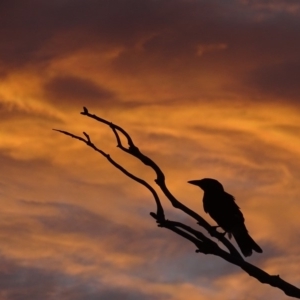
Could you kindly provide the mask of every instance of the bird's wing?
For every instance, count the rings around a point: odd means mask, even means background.
[[[244,223],[244,218],[242,213],[238,205],[237,205],[233,196],[225,192],[224,191],[223,203],[226,208],[227,211],[230,212],[231,218],[233,218],[238,222]]]

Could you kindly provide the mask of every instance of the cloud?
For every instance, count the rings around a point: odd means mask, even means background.
[[[162,295],[157,294],[150,295],[137,290],[121,287],[116,285],[112,282],[110,286],[106,285],[101,282],[101,278],[84,278],[84,276],[67,274],[56,270],[46,269],[32,265],[27,265],[21,262],[15,261],[1,256],[0,260],[2,267],[0,273],[0,286],[2,299],[13,300],[45,299],[50,300],[58,298],[64,300],[79,300],[84,298],[109,300],[112,299],[131,299],[135,300],[144,299],[163,299]]]
[[[132,223],[117,223],[108,216],[104,216],[90,211],[80,206],[71,204],[61,203],[43,203],[28,201],[21,201],[31,211],[30,207],[36,207],[40,209],[40,215],[33,215],[32,219],[39,222],[43,227],[46,232],[50,232],[61,235],[75,235],[79,238],[90,239],[90,243],[100,243],[112,251],[130,255],[141,258],[146,254],[155,252],[166,258],[171,253],[176,256],[181,255],[185,252],[187,248],[185,244],[181,244],[179,240],[175,237],[171,235],[170,240],[175,242],[176,246],[168,243],[162,243],[164,239],[164,233],[158,231],[156,227],[149,228],[132,226]],[[48,208],[54,209],[54,213],[50,215],[46,215],[42,213],[42,209]],[[153,245],[151,251],[149,245]]]
[[[50,112],[45,110],[43,111],[36,110],[30,107],[22,107],[13,102],[11,103],[7,101],[3,101],[3,103],[0,99],[0,123],[3,123],[11,121],[30,120],[36,120],[48,122],[51,123],[51,122],[62,123],[60,119],[56,116]]]
[[[90,80],[73,76],[63,76],[59,77],[56,77],[47,82],[45,85],[44,91],[46,95],[46,98],[56,105],[63,105],[69,102],[73,105],[88,105],[96,103],[99,103],[99,105],[108,105],[115,101],[114,100],[115,96],[113,92],[106,89],[93,82]]]
[[[241,298],[253,292],[253,298],[270,291],[270,287],[265,287],[243,275],[239,269],[216,258],[194,254],[195,247],[171,232],[158,228],[148,214],[155,206],[148,192],[131,181],[83,144],[53,132],[51,128],[67,130],[80,135],[83,130],[89,133],[95,143],[131,171],[154,184],[153,172],[135,160],[119,153],[112,131],[78,114],[85,104],[91,112],[123,126],[133,137],[138,147],[156,161],[164,169],[170,190],[186,204],[212,222],[201,206],[202,194],[187,185],[186,180],[204,177],[216,177],[237,200],[243,211],[250,233],[264,249],[264,254],[254,256],[249,259],[278,273],[285,271],[292,278],[298,274],[291,264],[299,265],[295,253],[299,252],[299,241],[294,239],[299,227],[297,213],[299,189],[297,183],[300,173],[298,94],[299,62],[299,6],[295,1],[197,0],[128,0],[95,0],[11,1],[0,1],[1,46],[0,51],[1,96],[0,107],[1,127],[0,176],[1,212],[0,225],[2,262],[4,299],[41,299],[103,299],[107,298],[154,299],[205,299]],[[169,216],[195,225],[194,221],[171,209],[169,202],[163,199]],[[285,267],[284,255],[292,263]]]
[[[246,82],[259,93],[270,95],[276,101],[277,98],[287,101],[292,101],[298,104],[300,97],[300,89],[299,85],[300,75],[300,61],[288,61],[283,63],[264,66],[255,70],[249,74],[248,80]]]
[[[221,44],[214,44],[202,45],[198,45],[197,50],[197,54],[198,56],[202,56],[203,54],[215,51],[219,51],[227,49],[228,45],[220,43]]]
[[[300,12],[300,6],[298,1],[296,0],[262,0],[264,1],[258,0],[239,0],[242,4],[246,5],[252,9],[254,9],[259,12],[261,12],[267,14],[278,14],[282,13],[297,14]]]
[[[1,13],[2,26],[6,28],[2,38],[4,47],[0,50],[2,72],[11,73],[20,68],[32,70],[49,78],[49,74],[54,74],[45,86],[46,97],[54,102],[60,96],[73,98],[76,104],[80,97],[91,103],[105,103],[104,98],[123,109],[126,105],[135,106],[139,103],[161,103],[171,101],[206,101],[210,99],[230,98],[234,92],[239,94],[241,90],[241,79],[247,75],[284,60],[288,57],[291,62],[297,60],[300,47],[297,36],[300,19],[280,1],[275,1],[279,12],[263,19],[258,18],[266,9],[254,1],[230,1],[225,4],[221,0],[205,1],[189,1],[177,0],[172,2],[147,0],[142,2],[135,0],[125,2],[118,0],[112,5],[108,0],[90,1],[75,0],[49,3],[36,1],[26,2],[19,1],[15,6],[3,1]],[[72,58],[74,60],[65,76],[60,75],[62,69],[66,68],[65,62]],[[297,94],[297,86],[290,84],[289,89],[291,94]],[[296,4],[292,1],[286,4],[291,6]],[[265,5],[270,6],[270,2],[266,0]],[[282,96],[280,89],[277,97]],[[114,98],[118,95],[119,102]]]

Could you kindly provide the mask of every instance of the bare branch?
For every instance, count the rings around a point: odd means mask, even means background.
[[[93,144],[88,134],[84,132],[85,139],[65,131],[54,129],[54,130],[81,141],[102,155],[114,166],[127,176],[146,187],[152,194],[156,202],[157,208],[157,213],[149,213],[156,221],[159,227],[163,227],[168,229],[183,237],[193,243],[197,248],[196,252],[215,255],[220,257],[229,262],[240,267],[247,273],[261,282],[281,289],[286,295],[300,299],[300,289],[283,280],[277,275],[271,275],[244,260],[234,246],[226,239],[224,235],[218,232],[198,214],[184,205],[175,198],[168,189],[165,182],[165,175],[154,161],[142,153],[135,145],[131,137],[123,128],[95,115],[89,113],[88,109],[84,107],[82,114],[107,125],[111,128],[116,138],[117,146],[123,151],[135,157],[155,171],[157,177],[155,181],[165,195],[170,201],[174,207],[181,210],[190,216],[197,220],[198,224],[207,230],[211,235],[221,241],[227,248],[229,252],[222,249],[213,241],[200,232],[182,223],[168,220],[165,220],[164,211],[159,198],[155,190],[145,181],[132,174],[112,159],[109,154],[98,148]],[[124,135],[127,140],[128,148],[124,147],[120,137],[120,133]]]

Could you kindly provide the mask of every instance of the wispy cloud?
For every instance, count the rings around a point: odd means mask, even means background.
[[[125,177],[105,160],[83,144],[60,135],[50,129],[59,128],[79,134],[87,131],[98,146],[135,174],[149,181],[156,188],[154,173],[139,162],[119,152],[111,129],[79,114],[83,106],[87,106],[90,111],[124,127],[131,134],[139,148],[156,161],[165,172],[168,185],[177,197],[213,223],[203,211],[201,201],[202,194],[186,184],[187,180],[213,176],[220,180],[242,208],[250,232],[264,249],[263,255],[249,258],[268,271],[300,281],[295,266],[299,265],[298,216],[300,191],[297,183],[300,173],[299,104],[299,5],[297,1],[194,0],[98,1],[18,1],[0,1],[1,42],[0,53],[0,192],[1,210],[0,227],[1,277],[1,298],[6,299],[119,299],[187,299],[221,299],[249,295],[253,298],[282,297],[281,293],[256,282],[234,267],[215,258],[196,255],[192,246],[167,231],[157,228],[149,214],[156,207],[147,190]],[[170,216],[195,224],[178,212],[172,212],[168,200],[162,199]]]

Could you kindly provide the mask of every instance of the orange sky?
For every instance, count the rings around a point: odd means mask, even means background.
[[[235,267],[217,258],[195,254],[195,247],[166,229],[159,229],[149,214],[156,206],[148,191],[116,170],[102,157],[81,143],[50,130],[57,128],[78,134],[87,131],[96,144],[132,172],[154,184],[154,172],[118,150],[112,133],[106,126],[80,115],[82,107],[125,128],[131,135],[139,148],[158,163],[165,173],[170,190],[183,202],[214,223],[202,210],[202,192],[187,184],[188,180],[210,177],[218,179],[229,193],[234,195],[244,214],[250,234],[264,250],[263,254],[254,254],[248,261],[300,287],[300,241],[299,235],[300,187],[300,84],[300,2],[292,0],[159,0],[88,0],[17,1],[1,0],[0,7],[0,157],[1,164],[0,187],[1,214],[0,223],[0,298],[4,300],[33,299],[113,299],[178,300],[265,299],[287,299],[281,291],[261,284]],[[171,208],[164,198],[168,217],[196,223]]]

